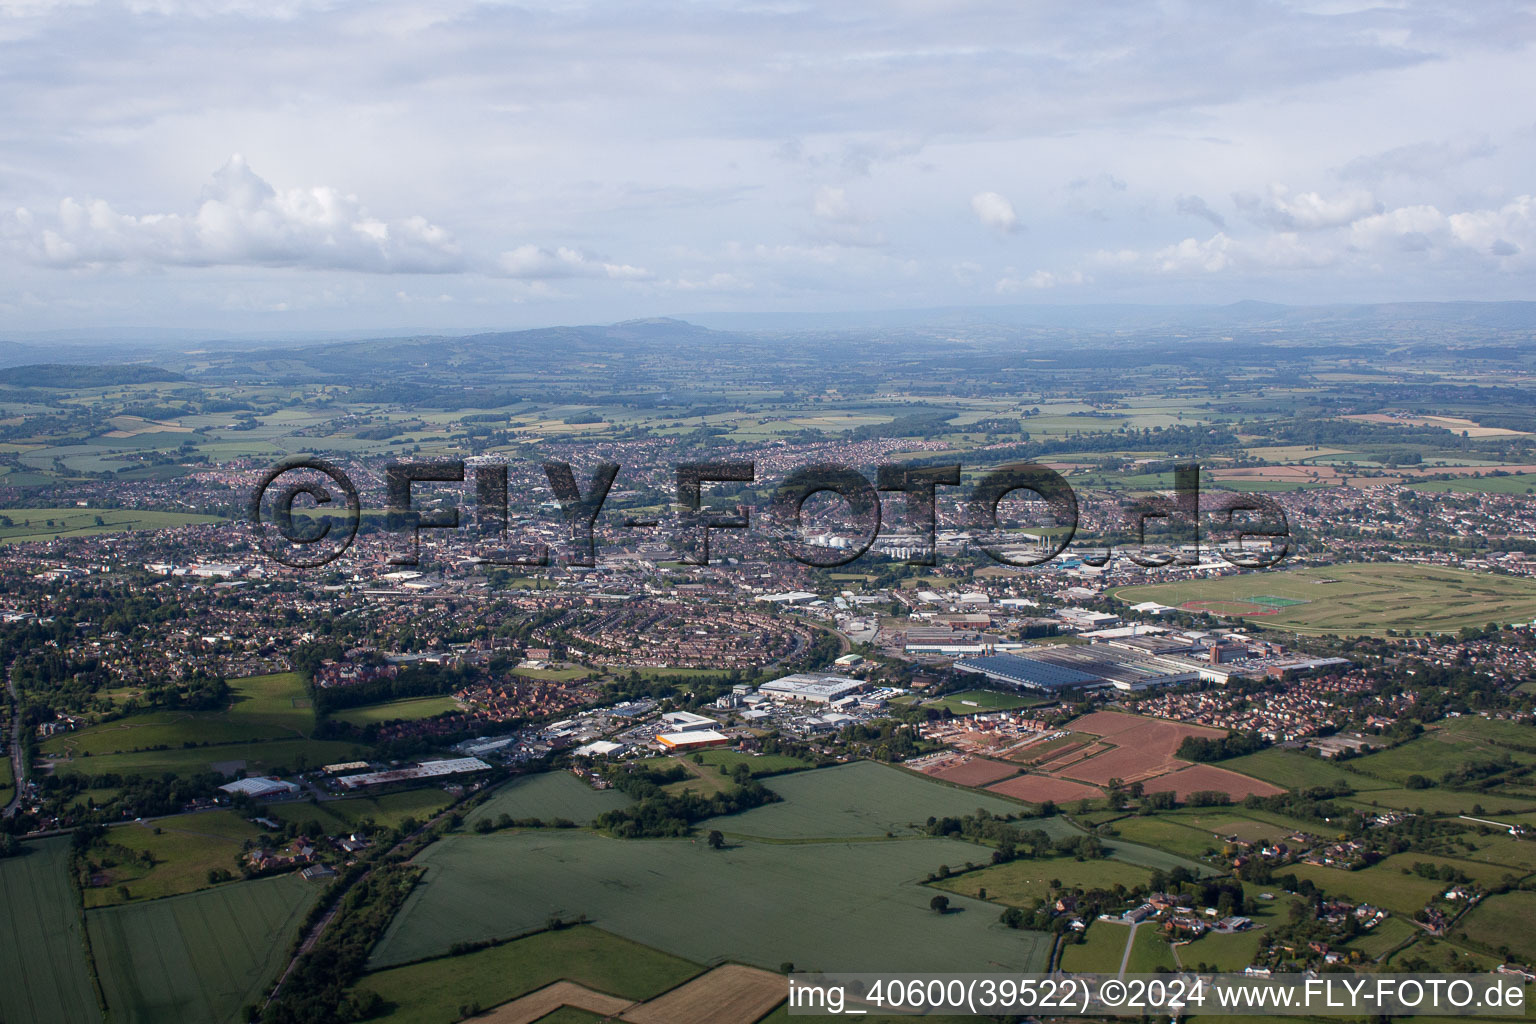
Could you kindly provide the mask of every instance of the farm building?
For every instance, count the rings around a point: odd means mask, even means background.
[[[301,788],[295,784],[272,778],[256,777],[242,779],[219,786],[221,791],[231,795],[243,794],[255,799],[265,799],[297,795]]]
[[[863,690],[866,685],[863,681],[835,675],[798,673],[759,686],[759,693],[772,699],[829,704],[843,697]]]
[[[728,745],[731,741],[729,737],[715,730],[692,730],[694,731],[661,734],[656,737],[656,743],[666,750],[676,752],[695,750]]]

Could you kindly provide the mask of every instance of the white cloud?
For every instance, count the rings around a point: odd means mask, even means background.
[[[975,194],[971,200],[971,207],[976,217],[983,225],[1007,233],[1016,232],[1019,228],[1019,221],[1013,204],[1005,197],[995,192],[986,191]]]
[[[1005,276],[997,281],[994,290],[1000,294],[1010,294],[1019,292],[1025,289],[1044,290],[1064,286],[1074,286],[1089,283],[1093,280],[1077,270],[1062,272],[1037,270],[1022,279],[1010,276]]]
[[[833,222],[848,223],[857,219],[848,200],[845,189],[823,186],[817,190],[813,199],[813,212],[816,217]]]
[[[12,215],[5,234],[33,261],[58,268],[123,264],[196,267],[223,266],[295,267],[387,273],[431,273],[459,271],[465,266],[458,245],[447,231],[416,215],[389,222],[372,216],[356,197],[327,186],[278,190],[252,171],[241,156],[235,155],[214,175],[194,212],[133,215],[117,211],[106,200],[64,198],[51,222],[22,207]]]
[[[1234,196],[1235,201],[1258,220],[1286,230],[1319,230],[1347,225],[1361,217],[1380,212],[1381,206],[1368,191],[1355,190],[1333,197],[1326,197],[1315,191],[1292,195],[1286,185],[1270,185],[1269,195],[1262,199],[1249,195]]]
[[[643,268],[601,261],[572,248],[562,247],[550,249],[532,245],[526,245],[501,253],[496,267],[503,276],[521,279],[548,279],[590,277],[635,281],[649,279],[652,275]]]

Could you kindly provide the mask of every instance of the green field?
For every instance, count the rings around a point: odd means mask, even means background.
[[[233,696],[230,706],[222,711],[152,711],[73,731],[50,739],[42,745],[43,753],[54,756],[96,756],[123,752],[146,751],[159,746],[210,745],[257,742],[269,739],[292,739],[310,736],[314,718],[301,677],[294,672],[229,680]]]
[[[628,796],[616,790],[595,790],[586,782],[569,771],[552,771],[538,774],[517,777],[497,789],[487,801],[472,810],[467,817],[467,824],[472,825],[483,819],[494,820],[504,813],[513,819],[537,818],[548,823],[562,817],[581,824],[589,824],[601,813],[626,807],[634,802]]]
[[[1459,477],[1449,480],[1431,481],[1410,485],[1413,490],[1432,492],[1520,494],[1529,494],[1536,485],[1536,474],[1510,474],[1496,477]]]
[[[1463,570],[1393,563],[1366,563],[1277,571],[1255,571],[1208,580],[1121,587],[1112,595],[1128,603],[1153,601],[1177,607],[1191,606],[1223,616],[1250,619],[1264,626],[1306,633],[1349,635],[1383,634],[1387,629],[1446,632],[1494,621],[1502,623],[1528,622],[1536,617],[1536,581]],[[1252,601],[1257,597],[1276,597],[1305,603],[1276,608]]]
[[[0,514],[12,521],[10,526],[0,524],[0,544],[53,540],[63,537],[78,537],[133,530],[158,530],[190,525],[201,525],[225,522],[221,517],[186,513],[131,509],[86,509],[75,508],[28,508],[0,509]]]
[[[14,776],[9,751],[0,752],[0,808],[7,807],[14,796]]]
[[[378,993],[385,1000],[386,1012],[374,1019],[395,1024],[451,1024],[462,1018],[458,1007],[473,1003],[489,1009],[558,980],[569,980],[593,989],[638,1001],[654,997],[701,973],[700,966],[587,925],[536,933],[518,940],[460,956],[441,958],[368,974],[356,988]]]
[[[1082,942],[1066,945],[1061,956],[1061,968],[1069,972],[1082,972],[1103,973],[1113,975],[1118,973],[1124,956],[1126,945],[1130,938],[1129,926],[1116,922],[1093,921],[1089,925]]]
[[[21,854],[0,860],[0,961],[5,964],[5,983],[0,985],[0,1020],[29,1024],[74,1024],[102,1020],[87,966],[79,910],[69,876],[70,839],[63,837],[25,843]]]
[[[1443,863],[1447,858],[1415,853],[1405,853],[1390,857],[1370,867],[1352,871],[1302,864],[1287,866],[1285,871],[1311,880],[1328,895],[1345,897],[1356,903],[1366,902],[1404,916],[1411,916],[1447,888],[1447,884],[1402,872],[1416,861]],[[1468,870],[1469,875],[1492,873],[1497,869],[1484,865],[1478,870]]]
[[[1528,891],[1516,891],[1488,897],[1459,922],[1456,931],[1464,931],[1470,939],[1495,949],[1506,946],[1510,949],[1512,957],[1526,963],[1536,960],[1536,932],[1531,925],[1536,919],[1536,893]]]
[[[1052,891],[1051,881],[1060,881],[1066,888],[1095,889],[1111,889],[1118,884],[1128,888],[1149,883],[1150,871],[1146,868],[1111,859],[1079,861],[1072,858],[1048,858],[1012,861],[970,872],[930,884],[950,892],[980,898],[979,892],[985,889],[986,899],[1012,906],[1027,907]]]
[[[1438,782],[1445,773],[1461,768],[1470,761],[1500,759],[1506,756],[1520,764],[1536,765],[1536,728],[1511,722],[1468,715],[1446,720],[1430,728],[1422,735],[1396,747],[1352,760],[1351,765],[1356,770],[1401,784],[1412,775],[1421,775]],[[1502,806],[1499,797],[1487,794],[1471,795],[1469,802],[1480,802],[1485,807]],[[1517,799],[1510,806],[1523,802]]]
[[[1030,698],[1019,695],[988,690],[969,690],[944,696],[924,703],[924,706],[948,708],[952,713],[959,715],[1023,708],[1046,702],[1043,698]]]
[[[303,917],[322,889],[320,885],[289,875],[228,885],[205,891],[146,903],[89,911],[88,926],[112,1020],[148,1024],[169,1021],[235,1022],[246,1006],[259,1001],[285,962]]]
[[[156,861],[150,868],[121,857],[118,865],[105,868],[98,884],[83,889],[86,907],[108,906],[125,902],[118,889],[126,885],[133,900],[153,899],[211,887],[207,877],[209,869],[223,869],[238,875],[244,841],[258,837],[264,830],[230,811],[211,811],[158,819],[152,823],[124,824],[110,829],[106,841],[113,846],[136,853],[148,852]],[[101,851],[92,851],[91,860],[101,861]]]
[[[560,830],[448,837],[416,858],[428,871],[372,954],[375,967],[390,966],[443,953],[456,942],[509,937],[541,928],[551,916],[573,921],[581,915],[606,930],[696,962],[738,961],[774,969],[787,960],[805,969],[886,970],[1041,970],[1050,946],[1049,936],[999,925],[995,905],[953,896],[954,912],[938,916],[928,907],[932,892],[921,880],[943,863],[961,864],[984,853],[972,844],[940,839],[782,844],[746,841],[715,851],[700,840],[616,840],[584,831]]]
[[[1112,825],[1119,837],[1131,842],[1152,846],[1186,858],[1200,860],[1209,851],[1221,852],[1223,844],[1209,830],[1199,829],[1159,815],[1155,816],[1133,816],[1114,821]]]
[[[717,828],[729,834],[776,839],[902,835],[911,835],[931,816],[974,814],[979,807],[999,816],[1025,812],[1025,805],[974,791],[950,787],[901,770],[866,761],[776,777],[765,784],[784,801],[704,823],[703,828]],[[1027,828],[1041,827],[1056,836],[1073,830],[1070,825],[1055,818],[1027,822]]]
[[[166,772],[183,775],[213,771],[215,765],[242,762],[248,774],[269,774],[281,769],[298,770],[301,765],[309,767],[358,759],[368,754],[364,748],[350,742],[311,740],[273,740],[204,747],[183,748],[75,758],[57,765],[58,772],[97,776],[109,773],[124,774],[160,774]]]
[[[1358,792],[1362,791],[1388,788],[1388,784],[1349,770],[1314,755],[1272,747],[1253,754],[1220,761],[1220,767],[1234,771],[1290,789],[1297,789],[1344,784]]]
[[[330,718],[358,726],[395,721],[412,721],[432,717],[461,709],[462,705],[450,696],[429,696],[399,700],[376,705],[348,709],[332,714]]]
[[[326,834],[344,833],[367,821],[383,827],[396,828],[407,816],[419,822],[426,821],[449,804],[452,798],[440,788],[430,786],[388,793],[373,797],[350,797],[316,803],[283,801],[266,805],[266,816],[307,828],[309,822],[318,822]]]
[[[1422,810],[1431,814],[1471,814],[1473,808],[1480,806],[1484,812],[1480,817],[1492,816],[1501,819],[1508,816],[1505,812],[1521,813],[1536,809],[1536,800],[1523,796],[1511,796],[1496,792],[1489,793],[1465,792],[1441,788],[1431,788],[1421,790],[1399,789],[1369,790],[1341,801],[1355,806]]]
[[[1392,916],[1380,922],[1368,932],[1364,932],[1347,944],[1349,948],[1358,950],[1365,956],[1375,960],[1384,956],[1407,939],[1419,936],[1421,931],[1406,918],[1401,916]]]
[[[712,749],[699,752],[699,756],[703,765],[715,768],[723,767],[732,772],[737,764],[745,764],[754,778],[811,768],[811,763],[792,756],[776,754],[755,754],[725,749]]]
[[[1161,970],[1172,971],[1178,968],[1170,947],[1160,928],[1153,923],[1147,923],[1139,926],[1132,942],[1129,960],[1126,965],[1127,974],[1150,973]]]

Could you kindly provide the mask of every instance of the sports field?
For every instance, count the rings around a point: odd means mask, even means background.
[[[702,972],[701,966],[587,925],[534,934],[512,942],[455,957],[445,957],[365,975],[356,988],[379,993],[389,1010],[376,1019],[391,1024],[450,1024],[462,1018],[458,1008],[469,1003],[491,1008],[559,980],[570,980],[588,988],[638,1001],[653,998]]]
[[[588,825],[601,813],[626,807],[634,802],[628,796],[616,790],[596,790],[572,773],[565,771],[553,771],[515,778],[495,791],[489,800],[469,813],[466,821],[470,825],[484,819],[494,820],[504,813],[513,819],[536,818],[549,823],[560,818]]]
[[[778,839],[899,835],[911,835],[931,816],[961,816],[983,808],[998,816],[1025,812],[1024,805],[986,794],[928,781],[917,775],[867,761],[859,762],[772,778],[764,784],[783,797],[783,801],[703,823],[702,829],[717,828],[729,834]],[[1068,824],[1041,818],[1039,826],[1060,835],[1072,829]]]
[[[87,967],[79,913],[69,877],[70,839],[62,837],[25,843],[23,854],[0,860],[0,963],[4,963],[4,981],[0,985],[0,1021],[32,1024],[77,1024],[102,1020]]]
[[[942,863],[961,864],[984,853],[972,844],[940,839],[807,843],[737,842],[718,852],[701,840],[617,840],[583,831],[563,830],[454,836],[433,845],[416,859],[428,870],[376,948],[370,963],[379,968],[444,953],[456,942],[508,937],[542,928],[551,916],[572,920],[582,915],[605,930],[702,964],[733,960],[773,969],[790,960],[803,969],[890,970],[1038,970],[1043,967],[1051,937],[1001,926],[993,906],[956,895],[951,913],[937,916],[928,906],[933,891],[920,883]]]
[[[322,889],[320,885],[291,875],[228,885],[197,893],[149,902],[87,912],[88,928],[113,1022],[148,1024],[170,1021],[236,1022],[247,1005],[257,1003],[284,963],[303,917]]]
[[[1265,625],[1307,633],[1349,635],[1382,634],[1388,629],[1448,632],[1465,626],[1532,621],[1536,616],[1536,581],[1465,570],[1394,563],[1365,563],[1278,571],[1253,571],[1215,579],[1117,588],[1112,595],[1130,604],[1148,601],[1235,618],[1252,619]]]

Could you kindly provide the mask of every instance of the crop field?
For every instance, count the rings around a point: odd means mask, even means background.
[[[1349,770],[1316,756],[1273,747],[1254,754],[1246,755],[1221,761],[1219,767],[1273,783],[1288,789],[1300,789],[1341,784],[1347,785],[1357,792],[1387,788],[1390,784]]]
[[[636,1001],[654,998],[700,973],[700,966],[585,924],[558,930],[540,932],[521,939],[455,957],[445,957],[368,974],[356,988],[379,993],[387,1009],[377,1020],[395,1024],[451,1024],[461,1018],[459,1007],[468,1003],[490,1008],[562,979]]]
[[[366,820],[384,827],[395,828],[407,817],[425,821],[447,806],[452,798],[440,788],[428,786],[388,793],[373,797],[362,796],[323,801],[319,803],[282,801],[266,805],[266,816],[283,821],[291,821],[303,828],[311,821],[317,822],[329,833],[348,831]]]
[[[134,900],[159,898],[211,887],[206,875],[212,869],[225,869],[238,875],[238,862],[245,840],[256,838],[264,831],[231,811],[214,811],[163,818],[150,823],[130,823],[111,828],[106,839],[113,845],[135,853],[151,853],[155,862],[150,868],[124,858],[118,865],[105,868],[83,892],[86,907],[109,906],[125,902],[118,889],[124,885]]]
[[[554,771],[518,777],[498,788],[488,800],[469,813],[467,823],[471,825],[483,819],[494,820],[504,813],[514,819],[535,818],[548,822],[563,818],[582,824],[589,824],[601,813],[626,807],[634,801],[617,790],[595,790],[587,783],[568,771]]]
[[[942,863],[962,864],[979,853],[972,844],[940,839],[807,843],[739,842],[717,852],[700,840],[616,840],[584,831],[563,830],[450,837],[428,848],[417,859],[428,871],[373,952],[372,965],[383,967],[441,954],[456,942],[508,937],[543,927],[552,916],[572,920],[583,914],[601,928],[696,962],[738,961],[771,969],[788,960],[805,969],[890,970],[1038,970],[1044,965],[1051,937],[998,925],[992,906],[957,895],[952,913],[936,916],[928,905],[932,892],[920,881]],[[772,893],[772,899],[699,898],[704,893]]]
[[[1012,906],[1027,907],[1036,899],[1044,898],[1052,889],[1051,882],[1058,881],[1068,888],[1095,889],[1111,889],[1118,884],[1128,888],[1148,884],[1150,869],[1110,859],[1079,861],[1072,858],[1046,858],[1012,861],[931,883],[935,887],[958,894],[980,898],[979,892],[985,889],[986,899]]]
[[[206,891],[141,904],[88,911],[87,920],[104,990],[114,1021],[150,1024],[165,1021],[235,1022],[248,1004],[259,1003],[264,990],[284,964],[303,917],[322,887],[290,875],[222,886]]]
[[[348,709],[331,714],[330,718],[357,726],[361,726],[398,720],[411,721],[432,717],[461,709],[461,704],[450,696],[427,696],[400,700],[369,706]]]
[[[0,515],[11,521],[8,526],[0,519],[0,545],[111,533],[133,530],[156,530],[188,525],[199,525],[223,522],[222,517],[187,513],[134,509],[87,509],[73,508],[25,508],[0,510]]]
[[[1098,788],[1079,783],[1044,775],[1031,774],[1008,779],[987,788],[992,792],[1037,804],[1051,801],[1061,804],[1084,799],[1101,799],[1104,794]],[[939,777],[950,778],[947,774]]]
[[[1145,785],[1148,792],[1172,791],[1180,801],[1187,800],[1193,792],[1220,792],[1226,794],[1235,804],[1248,795],[1267,796],[1277,795],[1285,791],[1282,787],[1210,764],[1192,764],[1187,767],[1147,780]]]
[[[984,808],[995,815],[1017,814],[1025,809],[1019,804],[980,792],[958,789],[924,779],[918,775],[866,761],[777,777],[765,784],[784,801],[703,823],[703,829],[718,828],[726,833],[774,839],[877,837],[888,834],[910,835],[931,816],[962,815]],[[1041,819],[1041,827],[1052,828],[1052,819]],[[1059,828],[1071,829],[1063,822]]]
[[[0,961],[5,964],[4,984],[0,984],[0,1020],[41,1024],[75,1024],[102,1020],[87,967],[79,913],[69,877],[70,839],[63,837],[25,843],[21,855],[0,860]]]
[[[1470,912],[1459,924],[1457,931],[1465,931],[1470,939],[1497,949],[1502,946],[1509,946],[1514,959],[1527,963],[1536,958],[1536,931],[1531,928],[1532,921],[1536,921],[1536,894],[1529,891],[1516,891],[1488,897]]]
[[[1256,571],[1216,579],[1125,587],[1115,590],[1112,595],[1131,604],[1150,600],[1187,609],[1207,610],[1230,617],[1258,619],[1266,626],[1307,633],[1349,635],[1381,634],[1390,628],[1450,632],[1472,624],[1528,622],[1536,615],[1536,581],[1464,570],[1392,563],[1368,563],[1277,571]],[[1256,599],[1269,597],[1304,602],[1280,607]]]

